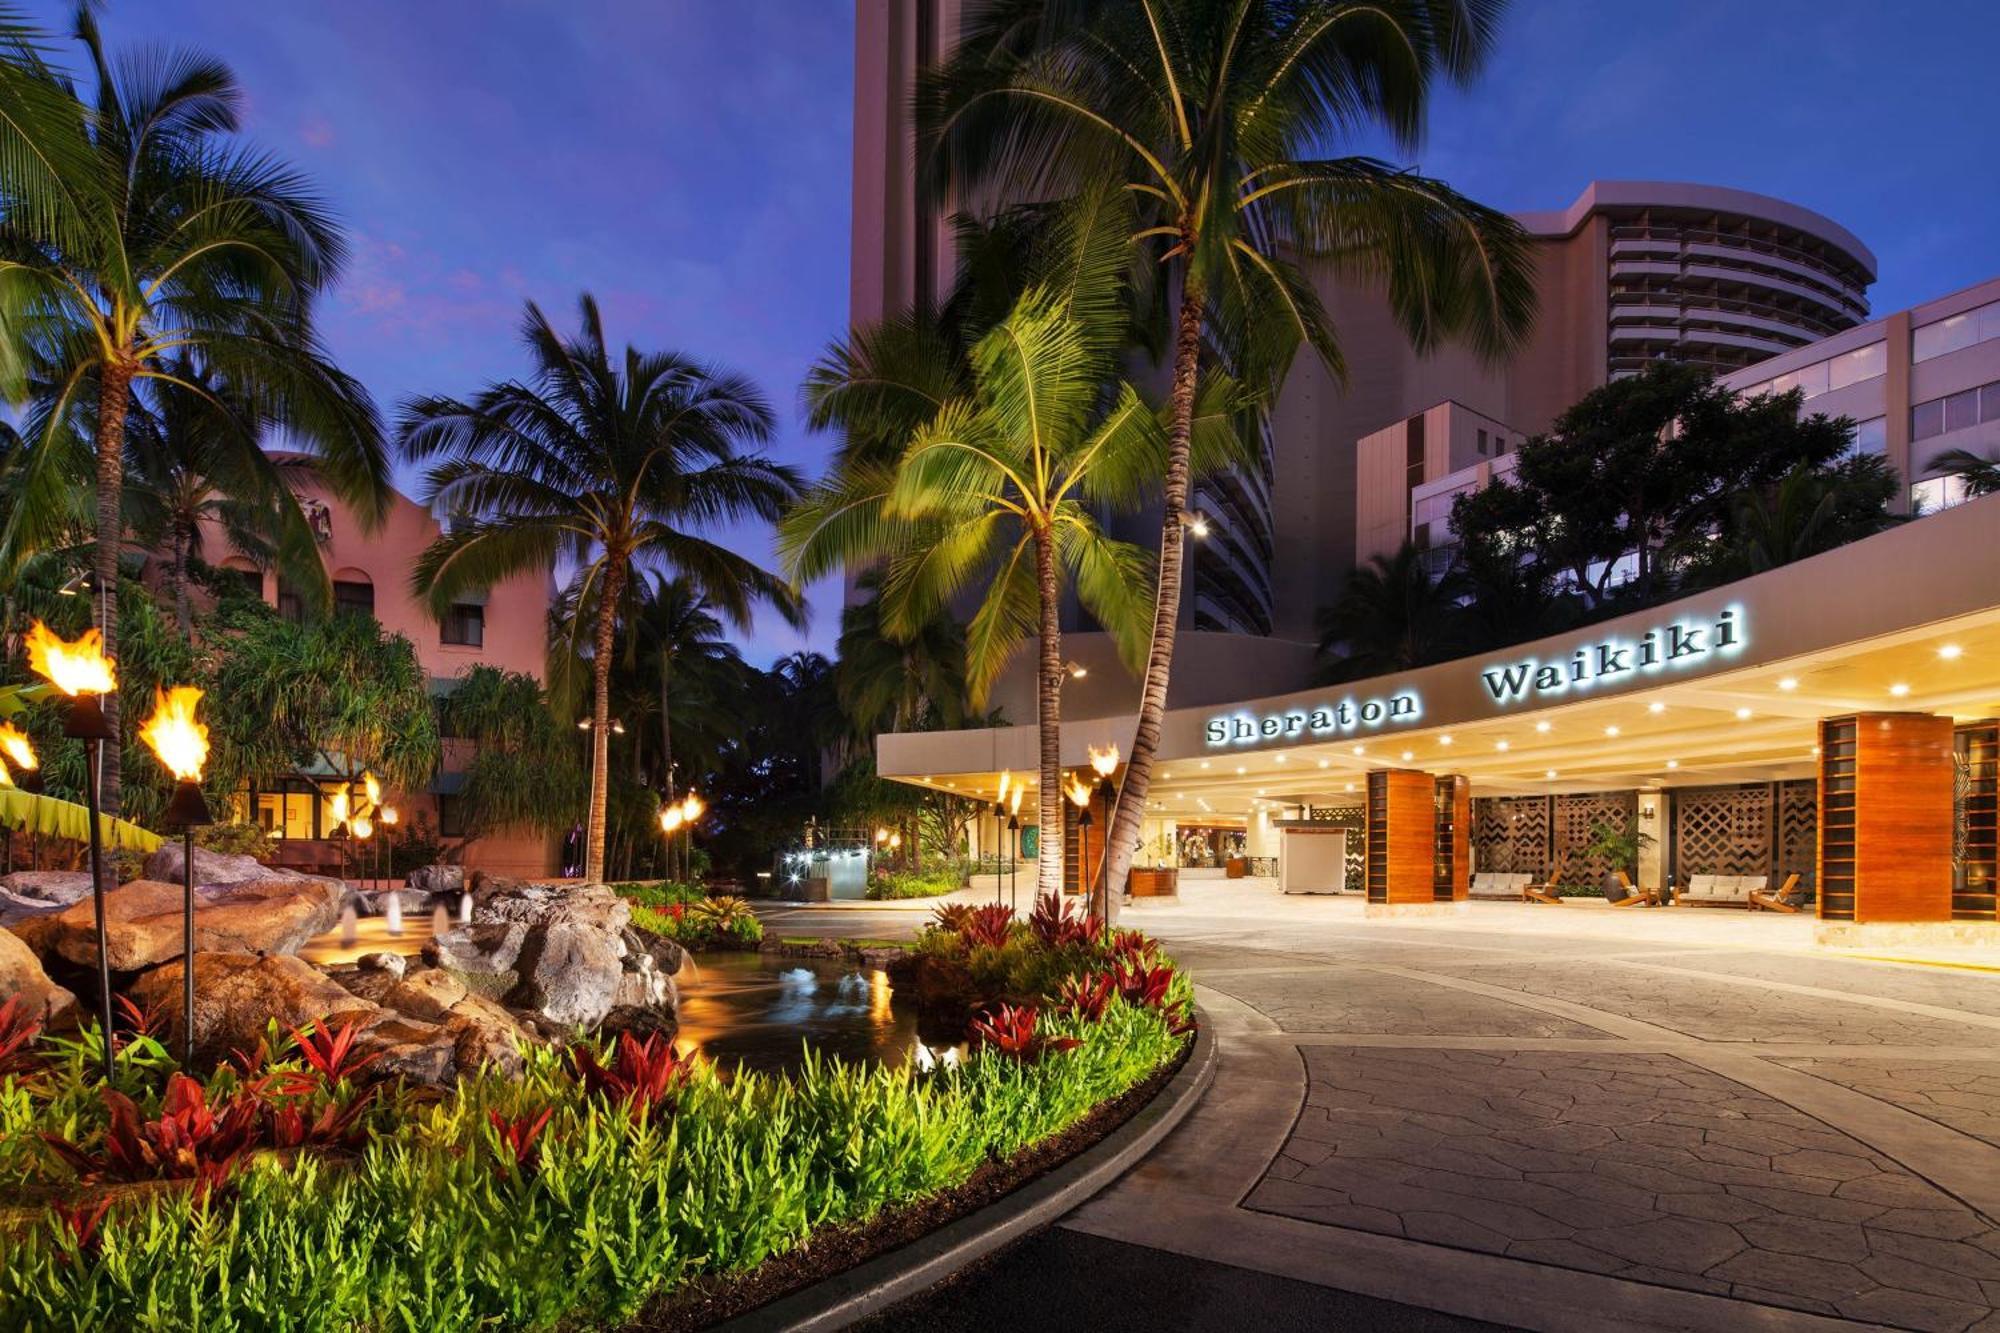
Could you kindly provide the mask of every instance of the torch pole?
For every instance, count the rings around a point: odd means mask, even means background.
[[[98,1016],[101,1027],[103,1072],[107,1084],[112,1081],[114,1073],[113,1044],[113,1021],[107,939],[107,916],[103,878],[103,862],[98,763],[102,740],[87,739],[86,770],[86,791],[89,821],[89,847],[92,875],[92,887],[96,934],[96,955],[98,978]]]
[[[191,1070],[193,1065],[195,984],[194,977],[194,915],[193,828],[189,826],[183,830],[183,1026],[183,1071]]]

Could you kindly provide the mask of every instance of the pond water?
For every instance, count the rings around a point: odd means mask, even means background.
[[[449,930],[455,923],[448,911],[417,909],[392,914],[374,914],[356,917],[351,912],[344,914],[340,925],[308,941],[297,951],[300,957],[318,966],[334,966],[352,962],[367,954],[382,952],[416,956],[441,928]]]
[[[958,1047],[926,1045],[919,1040],[914,1003],[898,999],[886,973],[830,960],[786,958],[755,953],[721,952],[692,957],[676,978],[681,1001],[678,1046],[722,1064],[768,1072],[796,1068],[808,1043],[822,1055],[899,1067],[913,1061],[923,1068],[956,1061],[962,1053]]]

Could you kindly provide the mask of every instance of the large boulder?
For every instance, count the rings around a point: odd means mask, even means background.
[[[91,877],[88,871],[41,870],[17,872],[0,877],[0,889],[13,896],[52,906],[67,906],[90,896]]]
[[[473,923],[519,923],[533,927],[566,924],[584,926],[604,934],[617,935],[630,921],[630,908],[624,899],[603,884],[543,884],[498,880],[483,885],[474,893]]]
[[[669,977],[677,975],[685,962],[687,954],[683,946],[672,939],[634,925],[626,928],[622,933],[628,960],[643,954],[650,957],[658,971]]]
[[[227,854],[196,847],[193,854],[194,881],[198,886],[248,882],[269,878],[274,872],[254,857],[246,854]],[[145,859],[142,878],[179,884],[183,878],[183,847],[181,842],[169,839]]]
[[[573,920],[529,930],[515,964],[521,979],[510,999],[516,1007],[527,1009],[560,1028],[597,1025],[615,1005],[623,970],[623,945],[619,937]]]
[[[463,866],[437,864],[414,868],[406,877],[406,887],[413,892],[435,895],[462,893],[465,887],[465,871]]]
[[[423,955],[432,965],[471,975],[504,979],[504,986],[510,989],[516,979],[515,964],[529,931],[528,926],[518,923],[499,922],[460,926],[436,936],[424,946]]]
[[[194,1043],[198,1057],[219,1061],[238,1049],[254,1051],[271,1019],[285,1032],[329,1016],[338,1021],[349,1015],[368,1026],[381,1017],[380,1007],[352,994],[310,964],[289,955],[260,956],[241,952],[202,952],[195,959]],[[177,959],[137,978],[129,988],[130,997],[143,1008],[164,1016],[171,1048],[177,1049],[182,1039],[182,965]]]
[[[338,882],[319,878],[277,877],[266,871],[266,878],[197,888],[195,906],[195,948],[198,953],[288,954],[337,924],[345,895]],[[117,971],[138,971],[181,955],[183,891],[180,885],[142,878],[106,893],[106,943],[111,967]],[[87,900],[67,908],[58,918],[52,946],[61,957],[78,964],[95,963],[96,933],[93,904]]]
[[[44,1021],[58,1016],[75,1004],[75,996],[50,980],[33,950],[13,933],[0,929],[0,1002],[9,997],[18,997]]]
[[[456,1068],[467,1073],[490,1064],[511,1075],[521,1071],[520,1042],[533,1039],[533,1033],[503,1006],[472,991],[458,977],[440,968],[417,968],[406,971],[366,963],[364,959],[353,968],[331,972],[332,979],[352,993],[408,1019],[438,1027],[432,1043],[450,1047]]]

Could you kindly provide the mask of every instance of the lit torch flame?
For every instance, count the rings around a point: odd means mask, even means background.
[[[25,772],[38,769],[38,761],[27,736],[10,722],[0,722],[0,751],[12,766]]]
[[[379,806],[382,796],[382,786],[372,773],[365,772],[362,776],[367,803],[372,807]]]
[[[103,653],[101,632],[94,628],[86,630],[72,643],[63,642],[38,619],[25,638],[29,667],[71,698],[84,694],[102,695],[113,692],[117,687],[114,661]]]
[[[679,805],[670,805],[661,811],[659,818],[663,831],[670,834],[678,830],[684,820],[682,809]]]
[[[1119,747],[1114,743],[1101,750],[1094,746],[1087,747],[1090,766],[1101,778],[1109,778],[1118,766],[1120,755]]]
[[[1016,785],[1012,791],[1009,806],[1010,814],[1018,815],[1025,789],[1024,785]]]
[[[344,790],[334,792],[329,799],[329,811],[336,827],[349,821],[350,813],[350,805],[348,793]]]
[[[1080,809],[1088,806],[1091,796],[1091,786],[1079,775],[1072,777],[1066,793],[1071,801]]]
[[[1004,769],[1000,777],[996,804],[1003,806],[1007,803],[1012,782],[1011,772]]]
[[[705,810],[705,804],[696,793],[690,792],[681,805],[681,810],[684,822],[691,824],[697,820]]]
[[[169,691],[156,689],[155,711],[140,731],[139,736],[153,751],[163,766],[179,780],[199,781],[208,751],[208,727],[196,720],[195,709],[204,691],[193,686],[178,686]]]

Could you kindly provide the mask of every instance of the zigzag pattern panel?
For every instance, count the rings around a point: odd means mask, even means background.
[[[1748,786],[1678,789],[1674,791],[1674,865],[1677,874],[1683,877],[1699,874],[1738,875],[1769,875],[1772,871],[1771,789],[1767,783]]]
[[[1628,831],[1636,814],[1636,794],[1631,791],[1563,794],[1555,798],[1555,831],[1558,854],[1566,852],[1562,882],[1596,884],[1613,866],[1608,858],[1585,855],[1585,849],[1591,840],[1591,827],[1600,822],[1607,822],[1618,832]]]
[[[1778,849],[1777,865],[1773,869],[1774,887],[1792,874],[1799,874],[1802,884],[1811,885],[1815,874],[1818,820],[1818,784],[1814,779],[1787,781],[1779,784],[1777,845]]]
[[[1539,875],[1546,871],[1549,840],[1548,803],[1544,797],[1475,797],[1473,805],[1474,870],[1503,873],[1523,872]]]

